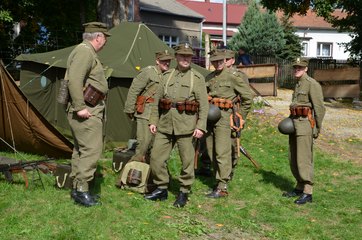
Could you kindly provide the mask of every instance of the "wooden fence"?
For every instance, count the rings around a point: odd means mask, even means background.
[[[308,75],[321,82],[321,83],[325,97],[358,97],[360,94],[362,82],[362,78],[361,73],[362,69],[360,63],[351,63],[345,60],[325,59],[311,59],[309,62],[308,71]],[[254,63],[259,64],[273,63],[278,65],[277,83],[277,87],[293,89],[295,85],[296,81],[293,75],[292,66],[292,61],[285,60],[272,57],[262,56],[252,56]]]

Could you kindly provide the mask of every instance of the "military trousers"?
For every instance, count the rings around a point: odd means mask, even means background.
[[[137,143],[136,147],[135,154],[131,159],[131,161],[143,161],[147,153],[150,151],[153,144],[154,135],[150,132],[149,127],[149,120],[147,119],[141,118],[137,118]]]
[[[314,169],[313,156],[313,142],[312,129],[308,120],[306,119],[298,119],[294,121],[294,125],[296,129],[296,133],[289,136],[289,158],[291,171],[293,175],[297,182],[296,189],[301,190],[307,194],[312,194],[313,190]]]
[[[103,112],[104,106],[97,106],[96,107],[87,109],[91,112],[92,116],[87,119],[79,118],[76,112],[71,109],[68,113],[68,119],[74,140],[74,146],[71,163],[72,169],[71,176],[73,179],[73,188],[83,192],[89,191],[89,182],[94,178],[94,174],[97,168],[97,162],[101,156],[103,148]]]
[[[192,185],[195,179],[194,166],[195,147],[194,147],[192,134],[182,135],[165,134],[157,131],[154,141],[154,145],[151,152],[151,158],[150,163],[152,174],[153,179],[153,183],[161,189],[167,189],[169,184],[170,178],[167,166],[167,161],[169,160],[171,152],[177,142],[178,149],[182,164],[181,170],[179,178],[180,186],[180,191],[185,193],[189,193]]]
[[[226,190],[227,184],[229,181],[232,168],[232,155],[231,132],[229,121],[225,118],[222,117],[216,125],[209,127],[206,139],[207,149],[209,155],[213,163],[213,167],[215,172],[216,177],[217,187],[223,190]]]

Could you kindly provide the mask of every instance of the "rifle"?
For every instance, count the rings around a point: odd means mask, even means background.
[[[194,169],[197,169],[198,165],[198,161],[200,149],[200,139],[196,139],[195,148],[194,164]]]
[[[27,176],[27,171],[36,171],[39,177],[35,180],[34,175],[32,181],[38,180],[40,181],[43,188],[44,190],[44,186],[40,175],[39,170],[46,174],[55,170],[56,169],[56,165],[55,163],[51,163],[49,162],[55,159],[50,158],[42,160],[30,161],[18,161],[18,162],[14,159],[0,157],[0,172],[4,174],[5,178],[9,183],[13,183],[13,174],[16,173],[22,173],[23,178],[25,182],[25,187],[28,188],[29,184],[29,182]]]
[[[244,156],[248,158],[257,170],[261,169],[260,168],[260,164],[255,160],[251,157],[251,156],[241,144],[239,145],[239,149],[243,154]]]

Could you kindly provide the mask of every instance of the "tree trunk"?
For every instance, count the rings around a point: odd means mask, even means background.
[[[121,21],[134,21],[139,22],[140,20],[139,0],[98,0],[97,12],[99,21],[106,23],[110,28],[119,25]]]

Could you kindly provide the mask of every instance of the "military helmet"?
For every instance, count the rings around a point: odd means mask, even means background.
[[[220,107],[218,107],[213,104],[209,104],[209,109],[208,113],[207,120],[209,123],[216,123],[221,117],[221,112],[219,108]]]
[[[278,124],[278,129],[282,134],[286,134],[287,135],[295,133],[295,129],[293,121],[291,118],[288,117],[284,119]]]

